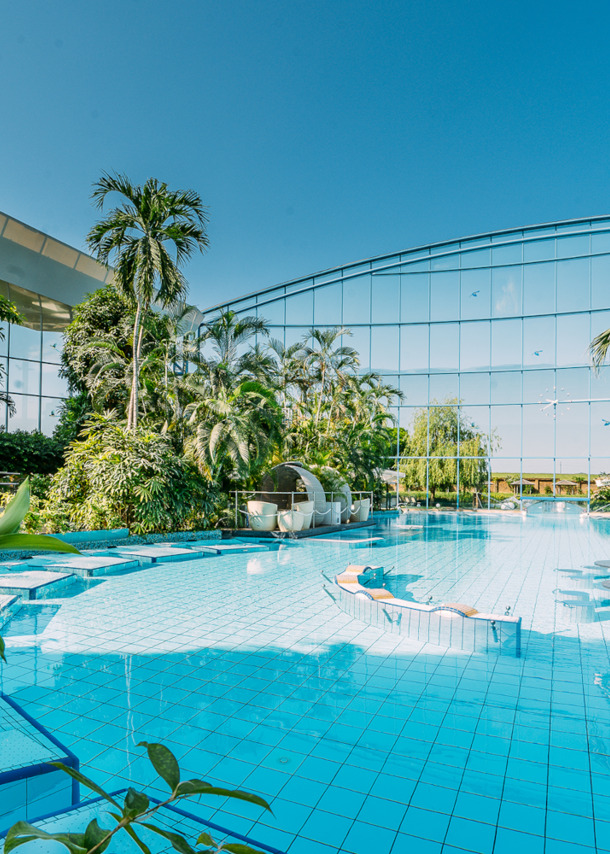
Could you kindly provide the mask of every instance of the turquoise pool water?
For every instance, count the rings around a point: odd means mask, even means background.
[[[191,807],[204,816],[294,854],[380,854],[532,851],[553,854],[610,851],[610,697],[606,573],[592,563],[610,556],[610,524],[573,516],[529,518],[411,514],[406,521],[423,528],[401,531],[402,518],[381,523],[372,532],[383,539],[375,544],[329,540],[291,541],[273,551],[173,563],[108,578],[70,598],[25,606],[5,631],[10,663],[2,669],[3,688],[71,748],[97,781],[115,789],[125,784],[154,785],[136,742],[160,739],[175,751],[186,773],[259,792],[272,800],[275,816],[261,815],[256,808],[217,801]],[[460,601],[503,614],[507,606],[524,620],[523,659],[433,647],[375,629],[347,617],[332,600],[327,580],[348,563],[381,563],[401,596],[422,601]],[[350,540],[371,537],[371,529],[351,532]]]

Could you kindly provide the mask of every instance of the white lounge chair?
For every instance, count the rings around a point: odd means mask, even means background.
[[[280,510],[277,516],[279,529],[283,532],[297,532],[302,530],[306,515],[298,510],[293,509],[291,510]]]
[[[272,531],[276,528],[278,507],[275,503],[253,500],[247,502],[249,523],[250,528],[255,531]]]

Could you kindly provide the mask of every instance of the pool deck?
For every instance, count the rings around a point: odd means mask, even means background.
[[[266,539],[305,539],[315,537],[324,536],[335,533],[344,532],[360,528],[373,527],[375,524],[375,519],[364,522],[346,523],[338,525],[327,525],[296,532],[283,532],[276,530],[269,532],[254,531],[248,528],[231,530],[231,535],[239,537],[250,537]]]

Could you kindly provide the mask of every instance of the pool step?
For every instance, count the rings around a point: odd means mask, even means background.
[[[111,573],[126,571],[139,568],[140,564],[138,560],[121,557],[96,555],[84,555],[80,556],[70,556],[61,559],[54,563],[46,564],[46,570],[56,572],[69,572],[75,575],[85,578],[105,576]]]
[[[50,572],[36,569],[22,572],[13,572],[9,574],[0,576],[0,593],[18,596],[21,600],[36,600],[53,597],[58,595],[76,581],[76,576],[68,573]]]

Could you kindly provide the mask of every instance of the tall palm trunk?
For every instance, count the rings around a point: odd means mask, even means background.
[[[139,360],[142,337],[141,317],[142,313],[142,307],[140,301],[138,301],[134,324],[133,341],[133,363],[132,384],[128,412],[128,429],[130,429],[135,433],[137,429],[139,399],[138,401],[139,383]]]

